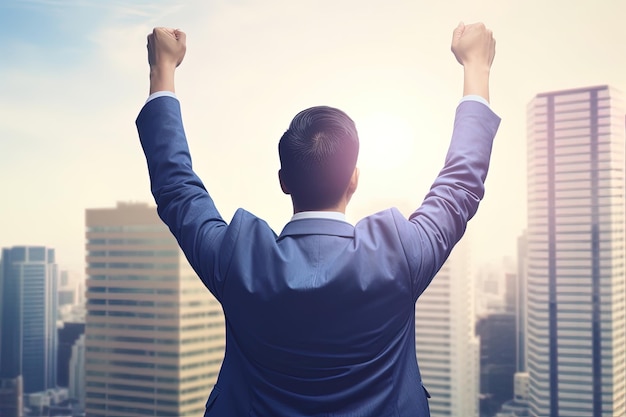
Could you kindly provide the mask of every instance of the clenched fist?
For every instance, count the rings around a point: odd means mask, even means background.
[[[177,29],[157,27],[147,37],[148,59],[150,67],[171,68],[176,68],[182,61],[185,55],[186,49],[186,37],[185,33]]]
[[[169,91],[174,92],[174,72],[183,60],[186,52],[186,37],[185,33],[177,29],[157,27],[147,37],[148,60],[150,68],[150,93],[161,91]]]
[[[451,49],[458,62],[463,65],[464,71],[464,85],[463,92],[464,96],[473,95],[477,95],[482,97],[489,103],[489,75],[491,67],[495,54],[495,40],[491,31],[485,27],[484,23],[477,23],[466,25],[460,22],[453,32]]]
[[[485,27],[484,23],[477,23],[466,25],[461,23],[454,29],[453,34],[451,49],[459,63],[464,66],[476,66],[490,68],[495,55],[495,40],[491,31]]]

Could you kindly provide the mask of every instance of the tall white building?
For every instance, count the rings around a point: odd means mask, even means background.
[[[86,210],[87,293],[87,308],[85,342],[85,378],[86,386],[85,411],[90,417],[173,416],[198,416],[204,413],[206,400],[216,380],[224,354],[224,320],[221,307],[192,270],[169,230],[157,216],[156,209],[145,204],[119,204],[114,208],[90,209]]]
[[[528,105],[528,148],[527,369],[529,376],[529,402],[531,415],[545,417],[625,416],[626,412],[625,362],[626,358],[625,277],[625,113],[624,102],[620,93],[607,86],[592,87],[538,94]]]
[[[527,296],[528,292],[527,287],[527,276],[528,240],[527,232],[525,229],[520,237],[518,237],[517,244],[517,254],[516,295],[515,309],[516,321],[516,373],[525,373],[527,365],[527,349],[526,345],[527,333]]]
[[[76,399],[79,401],[80,409],[84,411],[85,405],[85,336],[83,333],[76,341],[72,347],[69,365],[69,385],[68,389],[70,398]]]
[[[416,322],[415,327],[417,356],[424,385],[431,395],[429,402],[432,417],[478,417],[479,371],[479,341],[475,334],[474,295],[474,280],[470,268],[466,236],[453,251],[450,257],[418,300],[415,311]]]

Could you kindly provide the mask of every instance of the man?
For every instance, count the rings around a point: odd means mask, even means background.
[[[492,34],[482,24],[460,25],[453,31],[452,52],[464,68],[464,96],[457,110],[452,138],[444,166],[421,206],[407,219],[393,208],[365,218],[353,226],[345,221],[345,209],[358,184],[358,137],[353,121],[342,111],[328,107],[316,107],[299,112],[279,142],[281,188],[292,197],[294,216],[278,237],[265,222],[240,208],[228,225],[220,216],[209,194],[193,171],[174,88],[174,72],[186,53],[184,32],[157,27],[148,37],[151,95],[137,119],[139,135],[147,160],[152,190],[161,218],[169,227],[204,284],[222,304],[226,320],[226,352],[218,380],[207,401],[205,416],[369,416],[374,417],[429,416],[427,392],[422,384],[415,353],[414,326],[414,304],[462,236],[483,195],[492,144],[500,120],[489,108],[489,72],[496,48]]]

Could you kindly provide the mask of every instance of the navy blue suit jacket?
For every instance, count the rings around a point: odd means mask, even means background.
[[[138,131],[147,160],[152,188],[159,214],[177,239],[188,260],[206,286],[222,305],[226,324],[226,351],[220,374],[207,402],[205,416],[309,416],[374,417],[429,416],[427,393],[423,387],[416,358],[414,330],[414,305],[465,231],[467,221],[473,216],[483,195],[492,144],[500,119],[484,104],[473,101],[462,102],[457,109],[451,144],[443,168],[420,207],[407,219],[393,208],[365,218],[353,226],[345,222],[327,219],[302,219],[289,222],[278,236],[265,222],[240,208],[229,224],[223,220],[203,184],[193,171],[177,98],[160,97],[146,103],[137,120]]]

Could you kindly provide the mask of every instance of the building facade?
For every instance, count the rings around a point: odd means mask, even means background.
[[[531,415],[556,417],[561,416],[626,416],[625,381],[626,340],[625,333],[625,250],[624,237],[625,211],[625,147],[624,103],[620,93],[606,85],[538,94],[528,105],[528,158],[527,311],[527,369],[529,377],[529,403]]]
[[[415,314],[416,352],[424,385],[431,395],[429,402],[432,417],[477,417],[479,412],[478,408],[479,380],[479,342],[474,332],[475,325],[474,304],[474,284],[468,261],[469,257],[466,236],[455,248],[450,257],[418,300],[416,304]]]
[[[516,360],[515,314],[508,312],[493,313],[478,319],[476,326],[476,333],[480,341],[480,407],[481,415],[493,415],[501,406],[504,402],[513,398],[514,375],[516,370]]]
[[[514,376],[514,398],[511,400],[504,403],[498,413],[496,413],[495,417],[529,417],[530,415],[528,403],[528,374],[524,372],[517,372]]]
[[[172,416],[193,416],[202,415],[207,398],[216,380],[224,354],[224,321],[221,307],[204,286],[189,265],[170,232],[157,216],[156,209],[145,204],[119,204],[115,208],[87,209],[86,216],[87,307],[85,347],[86,413],[90,416],[121,416],[125,417],[147,415]]]
[[[1,316],[0,324],[2,333],[0,352],[0,377],[12,380],[21,375],[25,394],[42,391],[56,387],[57,331],[56,325],[57,309],[57,268],[54,249],[38,246],[17,246],[3,249],[1,263],[2,267]]]
[[[85,323],[76,323],[66,322],[61,325],[62,327],[58,328],[58,345],[57,368],[57,387],[69,387],[70,361],[74,345],[80,336],[84,334],[85,330]]]
[[[14,378],[0,378],[0,416],[5,417],[23,417],[23,384],[21,375]]]
[[[526,373],[527,353],[526,343],[527,335],[527,296],[528,292],[527,285],[527,275],[528,239],[526,229],[517,240],[517,253],[516,296],[515,308],[516,324],[516,372],[521,373]]]
[[[77,401],[79,406],[80,411],[85,409],[85,395],[86,391],[85,372],[85,335],[81,334],[71,348],[71,354],[68,366],[68,389],[69,397]]]

